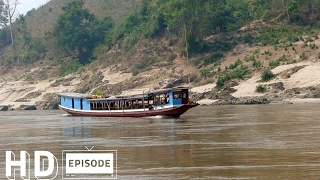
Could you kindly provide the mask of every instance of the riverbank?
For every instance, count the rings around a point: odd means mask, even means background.
[[[269,81],[265,82],[261,81],[261,73],[256,73],[246,80],[234,80],[229,82],[221,89],[217,89],[215,83],[208,84],[191,88],[192,98],[202,105],[255,104],[273,104],[320,103],[320,62],[316,60],[311,62],[301,62],[293,64],[279,66],[272,70],[275,76]],[[123,91],[116,89],[121,86],[128,86],[132,83],[129,76],[123,77],[123,73],[113,73],[109,70],[102,80],[102,86],[92,88],[89,86],[85,88],[81,87],[81,84],[84,79],[81,75],[70,75],[57,79],[50,79],[38,81],[21,81],[10,78],[0,81],[0,109],[9,110],[34,109],[53,109],[58,108],[59,99],[57,93],[60,92],[80,92],[85,91],[88,93],[94,93],[96,88],[104,89],[106,86],[119,94],[128,94],[141,93],[149,91],[154,87],[161,88],[158,81],[153,84],[147,84],[138,89],[127,87],[128,90]],[[257,86],[263,86],[265,91],[257,92]],[[118,80],[116,84],[111,82]],[[179,79],[174,79],[174,81],[179,81]],[[105,80],[106,77],[112,77],[107,79]],[[128,81],[126,84],[122,82]]]
[[[214,84],[193,88],[194,94],[199,103],[203,105],[218,105],[241,104],[256,104],[279,103],[283,104],[310,103],[320,103],[320,62],[318,60],[310,62],[303,62],[279,66],[272,70],[274,76],[270,81],[264,82],[261,79],[261,74],[257,73],[247,80],[238,80],[232,81],[219,90],[216,89]],[[257,87],[259,86],[263,87],[264,91],[257,92]]]

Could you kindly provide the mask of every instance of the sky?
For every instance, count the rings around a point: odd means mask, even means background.
[[[36,9],[42,5],[43,5],[50,1],[51,0],[19,0],[19,4],[17,6],[17,10],[19,14],[27,15],[26,14],[26,13],[34,8]]]

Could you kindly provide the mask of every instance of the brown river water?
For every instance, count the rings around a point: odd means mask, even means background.
[[[0,112],[0,179],[7,179],[5,175],[5,151],[18,152],[24,150],[31,154],[35,151],[41,150],[50,151],[61,162],[61,150],[86,150],[86,146],[95,150],[117,150],[117,179],[124,179],[272,179],[320,179],[320,104],[295,104],[291,105],[273,104],[275,105],[229,106],[197,107],[190,110],[179,118],[104,118],[63,116],[64,112],[59,110],[53,111],[16,111]],[[62,179],[60,168],[56,179]]]

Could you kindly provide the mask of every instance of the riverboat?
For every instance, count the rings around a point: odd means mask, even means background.
[[[112,96],[106,97],[103,95],[93,95],[77,93],[58,93],[60,99],[59,108],[64,111],[74,116],[81,116],[104,117],[135,117],[158,116],[169,116],[178,117],[184,113],[188,110],[198,105],[197,103],[193,102],[189,99],[189,88],[185,87],[175,87],[177,88],[172,88],[157,90],[151,92],[133,95],[123,96]]]

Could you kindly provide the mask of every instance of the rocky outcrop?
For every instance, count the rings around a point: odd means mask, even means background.
[[[15,110],[37,110],[36,106],[34,105],[21,105]]]
[[[285,89],[284,86],[283,82],[275,82],[277,83],[272,83],[267,86],[271,87],[274,91],[275,90],[283,91]]]
[[[177,77],[169,79],[165,79],[159,82],[158,84],[159,88],[169,88],[176,87],[182,84],[188,84],[188,80],[190,77],[190,81],[194,81],[192,80],[196,77],[179,76],[181,77]]]
[[[5,111],[9,110],[9,106],[1,106],[0,109],[0,111]]]
[[[22,110],[37,110],[36,106],[32,105],[31,106],[27,106]]]
[[[236,102],[234,103],[237,104],[244,104],[248,105],[253,104],[268,104],[270,103],[270,99],[269,101],[268,97],[261,96],[263,97],[251,97],[237,98]]]
[[[59,102],[59,98],[58,94],[54,93],[48,93],[46,94],[45,94],[43,99],[41,101],[37,101],[35,107],[36,105],[37,109],[44,110],[54,109],[58,109]]]
[[[208,92],[197,94],[191,94],[194,100],[198,101],[202,99],[217,100],[211,104],[214,105],[238,105],[242,104],[246,105],[253,104],[260,104],[277,103],[281,102],[282,103],[286,103],[286,99],[299,98],[303,99],[306,98],[320,98],[320,86],[312,86],[299,88],[285,89],[283,82],[279,82],[273,83],[266,85],[267,91],[259,96],[254,96],[236,97],[232,96],[232,93],[237,91],[233,88],[237,83],[235,82],[231,82],[221,90],[214,89]],[[285,104],[291,104],[289,101]]]

